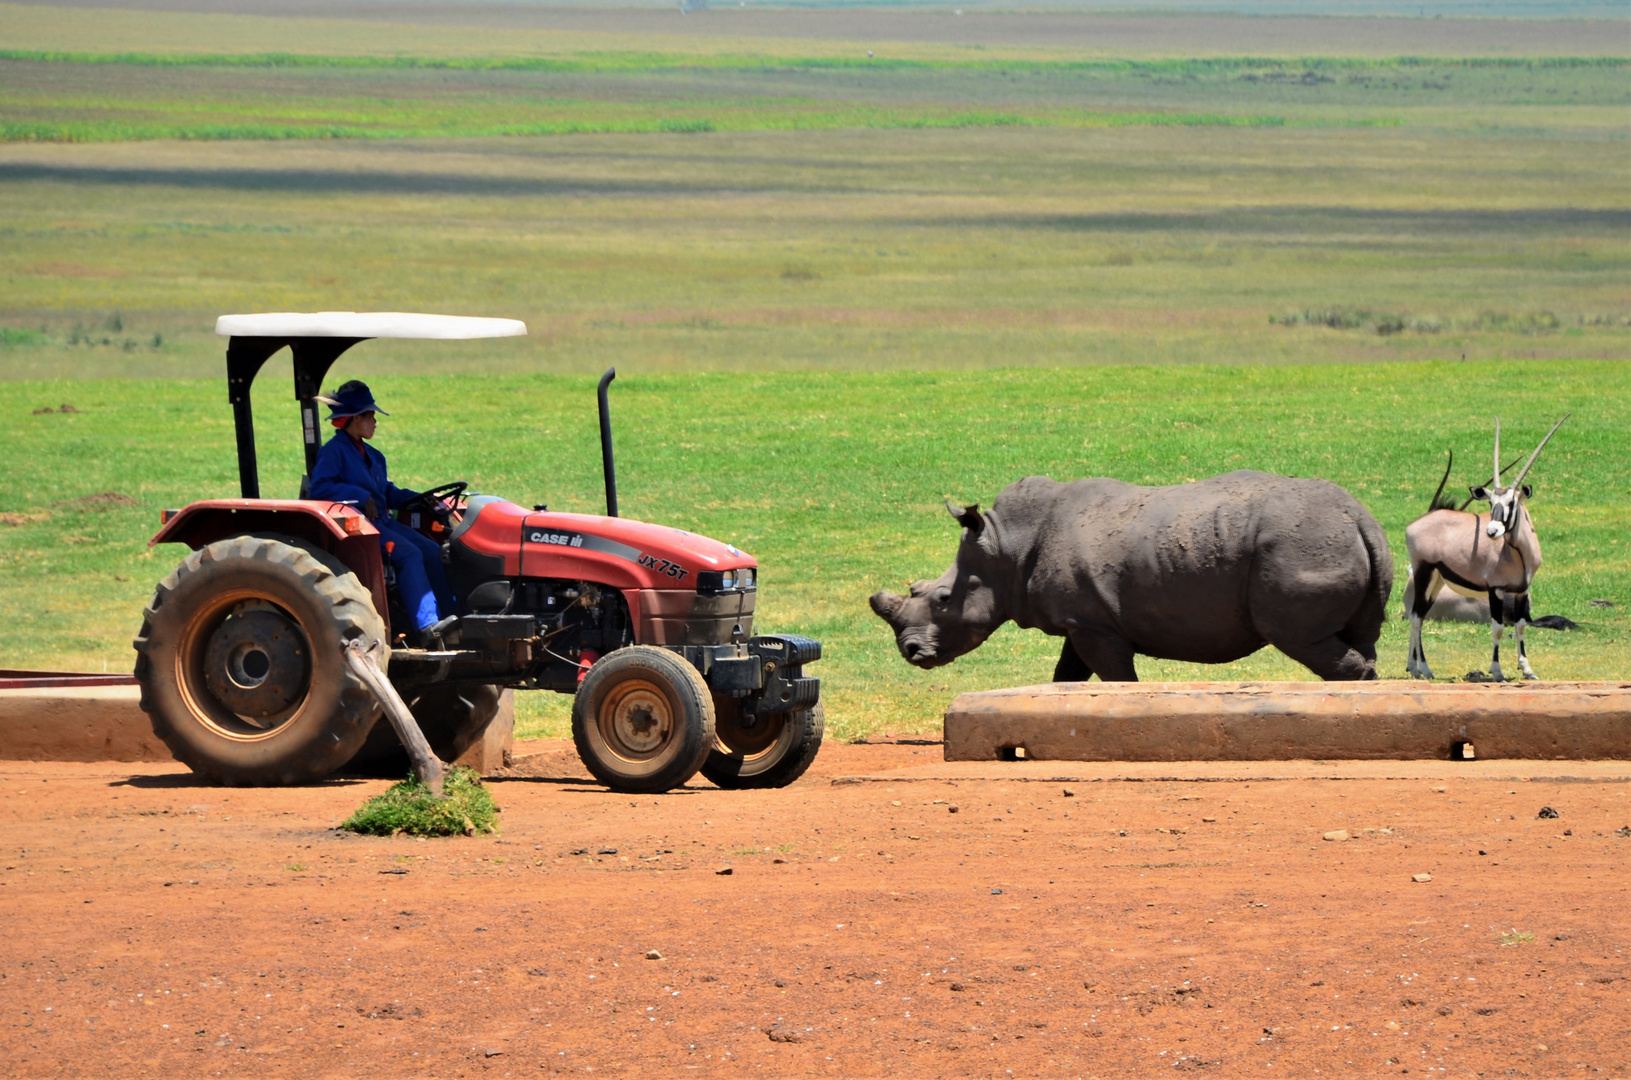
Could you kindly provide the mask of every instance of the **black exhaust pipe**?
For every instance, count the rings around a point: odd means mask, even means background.
[[[598,399],[600,431],[607,510],[607,515],[611,517],[619,516],[608,397],[609,384],[616,378],[615,368],[610,368],[600,377],[597,393]]]

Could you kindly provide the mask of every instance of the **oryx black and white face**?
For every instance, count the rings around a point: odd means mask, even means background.
[[[1508,487],[1476,486],[1471,488],[1471,494],[1477,500],[1490,502],[1490,518],[1485,527],[1486,535],[1492,539],[1498,539],[1516,530],[1522,511],[1522,503],[1532,495],[1533,487],[1527,484]]]
[[[1495,419],[1492,481],[1488,486],[1473,486],[1470,490],[1474,499],[1490,502],[1491,507],[1490,518],[1485,527],[1487,537],[1498,540],[1515,532],[1523,514],[1522,503],[1532,495],[1532,487],[1523,482],[1544,446],[1569,415],[1565,414],[1551,429],[1531,454],[1510,486],[1501,483],[1500,418]]]

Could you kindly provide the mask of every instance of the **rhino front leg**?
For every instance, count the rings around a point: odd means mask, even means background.
[[[1134,662],[1134,650],[1130,643],[1121,638],[1105,634],[1074,631],[1067,637],[1068,647],[1073,650],[1080,662],[1091,672],[1097,673],[1102,682],[1138,682]]]
[[[1093,671],[1079,656],[1068,637],[1064,641],[1060,657],[1053,675],[1053,682],[1085,682],[1091,678]]]

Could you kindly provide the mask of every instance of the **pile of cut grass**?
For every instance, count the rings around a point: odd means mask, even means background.
[[[473,835],[478,832],[497,833],[497,807],[475,771],[467,766],[453,766],[444,779],[444,796],[438,800],[417,776],[411,776],[371,799],[340,825],[341,829],[364,834],[388,836],[402,833],[417,836]]]

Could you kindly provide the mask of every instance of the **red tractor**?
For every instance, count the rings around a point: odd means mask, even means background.
[[[572,718],[575,743],[587,768],[614,791],[664,792],[701,773],[726,788],[784,787],[809,768],[824,736],[818,682],[802,669],[821,655],[820,643],[805,637],[753,635],[757,562],[734,547],[683,530],[618,518],[607,396],[612,370],[599,381],[600,420],[607,500],[606,517],[526,508],[455,482],[426,490],[396,518],[438,544],[460,611],[414,647],[377,530],[356,506],[304,498],[319,446],[318,393],[330,366],[346,349],[368,338],[478,338],[525,334],[520,321],[393,313],[223,315],[216,332],[227,337],[228,386],[235,417],[241,498],[199,501],[162,515],[164,525],[150,543],[184,543],[193,552],[158,585],[135,643],[142,708],[177,759],[211,781],[235,786],[313,782],[340,769],[407,760],[380,703],[342,658],[348,641],[389,645],[388,677],[440,758],[452,761],[479,737],[496,714],[503,687],[575,694]],[[260,498],[249,389],[264,362],[288,346],[304,431],[306,476],[297,499]]]

